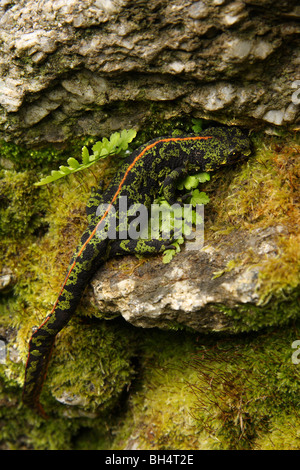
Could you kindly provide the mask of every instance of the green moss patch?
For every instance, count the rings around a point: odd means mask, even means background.
[[[68,410],[69,416],[83,415],[95,412],[94,417],[102,411],[115,405],[122,392],[131,381],[135,372],[131,360],[136,352],[133,330],[117,324],[94,321],[90,322],[76,320],[62,332],[55,348],[47,382],[51,395],[64,404],[69,405]],[[52,401],[52,409],[51,414],[58,412],[57,401]],[[48,396],[49,404],[51,401],[49,394],[45,392],[44,397]]]
[[[300,166],[299,153],[300,149],[299,136],[295,135],[264,137],[257,135],[252,137],[254,144],[254,153],[248,162],[236,169],[230,168],[224,173],[215,173],[211,183],[207,183],[204,190],[210,195],[211,203],[207,211],[206,235],[208,239],[219,239],[225,234],[238,229],[250,232],[259,229],[263,230],[272,227],[278,227],[278,236],[276,242],[278,246],[278,255],[265,259],[253,249],[244,254],[243,259],[237,260],[237,264],[245,266],[260,264],[260,272],[258,282],[258,292],[261,304],[265,304],[273,297],[286,298],[300,286],[300,236],[299,231],[300,209]],[[228,265],[228,270],[233,268]]]
[[[300,335],[300,323],[284,330],[274,329],[256,335],[252,334],[231,337],[189,335],[182,333],[149,332],[144,334],[144,347],[141,359],[142,365],[135,386],[132,391],[128,411],[122,418],[123,425],[119,426],[116,439],[111,448],[122,448],[127,445],[140,449],[176,450],[181,449],[213,449],[224,450],[287,449],[291,450],[299,448],[299,430],[300,420],[299,411],[300,365],[292,362],[293,351],[292,344]]]

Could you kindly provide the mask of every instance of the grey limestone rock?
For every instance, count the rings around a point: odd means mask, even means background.
[[[133,257],[125,261],[117,259],[112,262],[118,264],[119,269],[113,269],[109,264],[99,271],[92,283],[97,306],[107,317],[121,315],[134,326],[167,328],[171,326],[186,326],[201,332],[221,331],[235,332],[235,322],[225,313],[223,309],[239,309],[242,305],[250,309],[261,305],[257,289],[259,288],[259,274],[270,257],[278,256],[277,238],[285,229],[281,226],[264,229],[257,229],[247,235],[242,231],[235,231],[223,237],[221,241],[205,243],[201,250],[185,250],[174,258],[170,264],[164,265],[159,257],[151,260],[137,268]],[[259,262],[243,263],[253,249],[261,257]],[[128,266],[124,272],[124,265]]]
[[[299,8],[296,1],[214,0],[210,1],[174,0],[72,0],[65,2],[58,0],[21,0],[17,2],[2,0],[0,6],[0,137],[24,143],[59,142],[78,135],[109,135],[112,131],[127,127],[139,127],[151,116],[150,103],[154,103],[162,119],[185,114],[253,127],[284,126],[295,129],[299,115],[298,79],[299,65]]]

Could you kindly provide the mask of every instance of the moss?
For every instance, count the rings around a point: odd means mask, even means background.
[[[252,334],[229,337],[217,335],[204,336],[179,333],[148,332],[144,334],[144,346],[141,359],[142,365],[137,381],[132,391],[128,411],[122,418],[123,426],[119,427],[116,439],[111,448],[121,448],[129,442],[139,449],[227,449],[295,449],[299,444],[298,430],[300,422],[297,413],[299,407],[300,367],[292,363],[292,342],[300,336],[299,323],[285,329],[271,329],[259,334]],[[284,430],[285,435],[280,435],[280,430]]]
[[[96,321],[74,320],[61,334],[54,353],[46,386],[44,396],[48,395],[49,408],[51,415],[60,413],[57,402],[49,398],[50,394],[58,400],[72,405],[68,411],[70,416],[82,415],[94,412],[98,413],[111,407],[117,403],[121,393],[132,380],[134,370],[131,363],[131,359],[136,352],[136,348],[133,335],[133,330],[117,323],[105,323]]]
[[[73,139],[62,144],[52,145],[49,144],[35,148],[23,147],[12,142],[0,141],[0,167],[5,165],[6,161],[11,162],[14,166],[15,170],[21,172],[25,170],[39,170],[48,171],[48,168],[55,169],[60,164],[64,164],[69,157],[80,154],[81,148],[85,145],[90,145],[95,142],[95,138],[88,136],[83,138]]]
[[[243,254],[243,259],[236,260],[237,264],[247,267],[258,264],[260,268],[258,283],[258,292],[260,299],[260,304],[266,304],[272,297],[287,298],[292,291],[298,288],[300,279],[300,237],[298,227],[300,216],[300,206],[299,202],[300,186],[299,136],[291,134],[281,136],[263,137],[258,134],[253,137],[254,147],[254,153],[247,163],[241,166],[238,172],[233,168],[215,175],[211,183],[207,183],[204,189],[209,194],[211,201],[206,223],[206,235],[208,240],[212,239],[219,240],[223,234],[235,230],[242,230],[249,232],[256,230],[264,230],[271,227],[278,227],[278,235],[277,240],[278,252],[277,256],[269,257],[257,253],[252,249]],[[229,265],[227,270],[232,269]]]
[[[257,134],[252,137],[254,152],[246,164],[239,165],[239,172],[233,167],[227,169],[226,173],[216,173],[213,179],[216,183],[207,184],[207,190],[212,190],[209,186],[214,186],[213,200],[220,199],[221,205],[217,213],[216,224],[210,219],[210,229],[217,234],[218,230],[226,221],[226,226],[233,226],[237,224],[239,228],[253,230],[253,228],[270,226],[284,221],[294,230],[299,208],[295,203],[297,199],[297,194],[299,167],[299,160],[297,156],[300,144],[298,136],[290,134],[283,137],[271,136],[264,136]],[[224,191],[224,187],[228,190],[227,197],[220,197],[220,193]]]
[[[33,184],[36,180],[36,174],[32,171],[25,171],[21,173],[9,170],[0,170],[0,190],[1,194],[0,211],[1,216],[0,223],[0,237],[8,237],[16,239],[32,234],[42,228],[43,223],[42,220],[47,206],[45,199],[41,197],[35,189]]]
[[[127,326],[127,334],[135,336],[139,360],[134,366],[138,372],[130,390],[129,401],[121,402],[112,414],[102,414],[98,419],[94,414],[82,413],[68,414],[69,419],[57,417],[44,421],[22,407],[19,402],[20,390],[10,382],[3,391],[6,405],[0,411],[2,444],[8,448],[31,447],[38,449],[119,449],[129,446],[151,450],[210,449],[280,449],[291,450],[299,447],[299,417],[297,413],[299,406],[300,368],[291,362],[292,342],[300,336],[300,323],[284,329],[273,329],[260,333],[226,337],[218,335],[204,336],[181,332],[143,331]],[[49,385],[62,373],[52,368]],[[59,416],[59,406],[53,400],[52,405]],[[89,361],[84,367],[86,374],[91,370]],[[115,327],[126,335],[121,325],[116,323]],[[56,355],[57,367],[63,367]],[[79,366],[83,357],[76,356]],[[74,365],[75,357],[67,357]],[[93,368],[98,362],[97,352]],[[65,355],[68,355],[67,339]],[[73,334],[70,330],[65,339]],[[49,397],[47,406],[52,406]],[[23,430],[26,425],[26,438]],[[75,354],[80,354],[79,347]]]
[[[251,304],[240,304],[235,306],[235,308],[230,308],[223,305],[216,305],[215,307],[227,315],[232,321],[230,328],[230,330],[237,333],[244,332],[257,331],[263,328],[278,325],[286,325],[300,317],[300,309],[299,300],[300,290],[299,288],[288,293],[276,296],[270,301],[263,306]]]
[[[112,444],[112,448],[122,448],[129,443],[134,448],[150,450],[194,449],[198,448],[200,432],[197,428],[197,424],[191,414],[191,410],[195,403],[195,396],[189,392],[189,383],[196,380],[197,376],[196,371],[183,362],[183,358],[189,358],[195,351],[195,343],[196,335],[182,332],[165,332],[152,330],[140,332],[139,371],[136,381],[132,389],[126,413],[122,414],[115,440]]]
[[[269,447],[277,448],[268,432],[285,420],[285,426],[290,418],[297,421],[299,427],[299,418],[295,412],[299,406],[299,368],[293,364],[291,359],[292,351],[291,344],[300,334],[299,323],[285,330],[275,329],[256,336],[250,335],[234,339],[225,339],[211,345],[209,349],[203,350],[203,354],[195,360],[194,365],[198,371],[198,380],[194,388],[196,395],[199,394],[198,409],[198,418],[210,434],[215,436],[220,443],[215,445],[219,448],[236,449],[259,448],[269,434],[270,440]],[[295,432],[291,428],[284,438],[291,441],[291,448],[296,445]]]

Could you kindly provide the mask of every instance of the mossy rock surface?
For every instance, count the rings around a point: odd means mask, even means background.
[[[170,331],[136,328],[118,318],[107,321],[119,313],[108,304],[99,311],[90,288],[84,296],[76,317],[58,337],[42,398],[50,418],[45,422],[22,405],[21,394],[29,338],[33,328],[39,325],[53,304],[71,254],[86,224],[85,207],[92,186],[100,179],[108,180],[119,164],[111,159],[103,163],[88,176],[68,179],[46,188],[34,188],[33,182],[49,170],[49,152],[36,150],[36,170],[20,168],[21,158],[13,158],[15,168],[1,170],[1,186],[4,196],[1,202],[1,273],[5,278],[5,288],[1,293],[0,341],[5,348],[5,357],[1,354],[0,373],[1,400],[0,413],[0,444],[2,448],[65,449],[298,449],[299,364],[292,360],[294,342],[300,338],[299,323],[299,236],[297,225],[299,218],[299,161],[296,156],[300,146],[295,136],[272,137],[255,135],[254,140],[256,151],[247,164],[216,175],[204,188],[212,200],[206,212],[207,246],[222,246],[222,240],[234,240],[234,233],[269,233],[270,238],[263,239],[265,251],[245,250],[242,255],[228,259],[221,269],[213,269],[216,284],[250,266],[260,265],[255,301],[237,306],[218,303],[218,311],[235,332],[229,336],[227,327],[221,332],[196,332],[177,321],[163,321],[161,325]],[[146,277],[150,280],[158,270],[172,271],[181,253],[168,265],[163,266],[160,258],[145,261],[125,258],[120,262],[113,261],[104,268],[105,275]],[[62,156],[57,152],[54,169]]]

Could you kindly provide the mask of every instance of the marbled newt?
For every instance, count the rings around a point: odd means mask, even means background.
[[[62,286],[52,310],[38,329],[33,333],[29,343],[29,351],[26,367],[23,394],[23,402],[37,411],[40,415],[46,416],[39,399],[56,335],[69,321],[76,309],[85,288],[95,273],[106,260],[117,255],[132,253],[148,254],[161,252],[170,246],[172,240],[155,239],[143,240],[125,240],[118,238],[118,201],[121,196],[127,196],[127,206],[138,203],[149,208],[162,186],[164,197],[171,205],[179,200],[175,195],[177,179],[203,171],[213,171],[224,165],[230,165],[248,157],[251,152],[249,138],[240,128],[223,126],[208,129],[200,134],[196,135],[167,136],[154,139],[141,146],[130,155],[115,176],[104,193],[100,188],[93,191],[87,206],[88,227],[83,234],[80,242],[71,260]],[[97,230],[115,211],[117,235],[116,239],[102,239],[97,236]],[[98,215],[97,208],[104,203],[108,204],[106,210]]]

